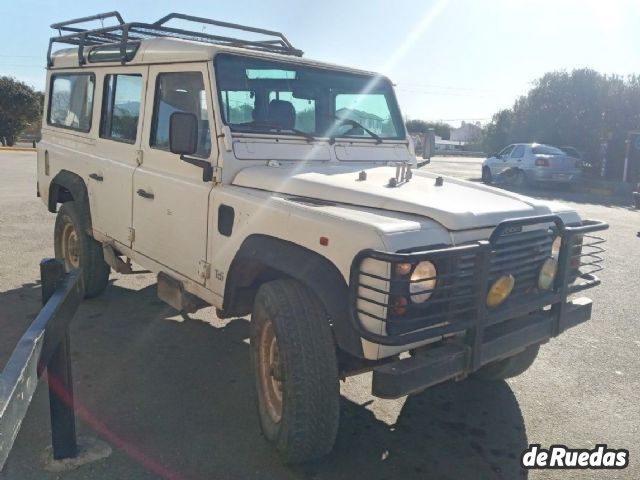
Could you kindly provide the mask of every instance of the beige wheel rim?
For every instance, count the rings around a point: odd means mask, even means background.
[[[267,412],[274,423],[278,423],[282,420],[283,397],[283,373],[280,361],[279,349],[272,322],[269,320],[260,333],[258,349],[259,361],[259,381],[263,399]]]
[[[65,268],[68,271],[80,267],[79,240],[76,230],[71,222],[65,222],[62,234],[62,256],[64,260]]]

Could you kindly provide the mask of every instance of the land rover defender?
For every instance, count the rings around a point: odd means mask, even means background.
[[[38,193],[50,212],[57,213],[54,236],[55,253],[69,269],[81,270],[86,298],[96,296],[107,287],[110,270],[130,274],[132,261],[157,274],[158,296],[178,310],[190,313],[204,305],[214,306],[221,318],[251,315],[250,342],[261,428],[288,462],[303,461],[326,454],[333,446],[339,422],[339,379],[372,370],[372,395],[390,399],[413,394],[438,383],[471,375],[490,380],[517,376],[532,364],[542,343],[591,317],[591,300],[573,295],[599,283],[604,240],[595,233],[608,227],[602,222],[582,219],[573,209],[479,184],[433,174],[428,165],[419,169],[390,80],[374,73],[307,60],[282,33],[172,13],[154,23],[126,22],[115,12],[53,24],[59,34],[50,39],[42,139],[38,144]],[[93,28],[82,26],[97,20],[110,25]]]

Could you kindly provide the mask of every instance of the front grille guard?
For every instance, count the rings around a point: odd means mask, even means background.
[[[350,319],[353,326],[365,340],[387,346],[407,345],[454,333],[467,332],[467,342],[476,356],[487,328],[511,319],[522,317],[550,305],[554,318],[553,335],[560,334],[560,321],[565,311],[567,296],[601,284],[596,274],[603,269],[604,239],[593,234],[609,228],[605,222],[584,220],[580,225],[567,226],[556,214],[503,221],[496,228],[488,241],[480,241],[465,245],[405,253],[390,253],[369,249],[359,252],[353,260],[350,273]],[[548,291],[527,291],[513,294],[504,304],[496,308],[486,307],[486,297],[491,283],[498,275],[491,263],[499,240],[513,232],[532,225],[546,226],[551,236],[559,235],[562,239],[558,259],[558,270],[553,288]],[[436,263],[438,270],[436,288],[413,293],[431,293],[431,298],[422,304],[408,302],[405,315],[395,317],[391,312],[397,305],[392,304],[393,296],[399,285],[406,285],[408,280],[393,278],[393,265],[399,263],[415,264],[426,260]],[[367,258],[392,264],[386,269],[390,276],[378,275],[361,269]],[[364,326],[365,321],[383,322],[385,332],[377,333]],[[381,282],[389,286],[385,289],[373,284]],[[372,309],[387,312],[378,316]],[[431,280],[427,278],[415,281]]]

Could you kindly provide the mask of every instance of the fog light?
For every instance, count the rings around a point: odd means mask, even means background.
[[[548,258],[544,263],[540,271],[538,279],[538,285],[539,289],[544,290],[549,290],[553,285],[556,276],[557,270],[557,260],[553,258]]]
[[[505,301],[511,293],[515,284],[515,278],[511,275],[504,275],[497,280],[491,287],[487,296],[486,303],[488,307],[496,307]]]

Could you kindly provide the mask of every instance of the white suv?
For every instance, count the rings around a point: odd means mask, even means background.
[[[326,454],[333,446],[339,420],[339,378],[373,370],[372,394],[387,398],[401,397],[444,381],[474,374],[490,380],[518,375],[532,363],[542,342],[591,317],[591,302],[584,298],[569,300],[568,295],[600,283],[594,273],[601,268],[602,257],[593,253],[601,241],[590,233],[607,228],[604,223],[582,220],[573,209],[414,169],[416,162],[390,80],[373,73],[306,60],[281,33],[174,14],[151,24],[125,23],[116,12],[52,25],[61,35],[51,38],[42,140],[38,145],[38,193],[51,212],[56,212],[55,251],[69,269],[80,268],[87,298],[105,290],[110,269],[129,274],[132,261],[158,274],[158,296],[179,310],[189,312],[203,305],[214,305],[221,317],[251,315],[251,346],[261,427],[287,461],[301,461]],[[205,23],[209,30],[172,27],[174,21]],[[116,24],[91,30],[78,26],[86,21],[112,21]],[[234,37],[209,33],[212,26],[234,31]],[[54,53],[56,43],[72,46]]]

